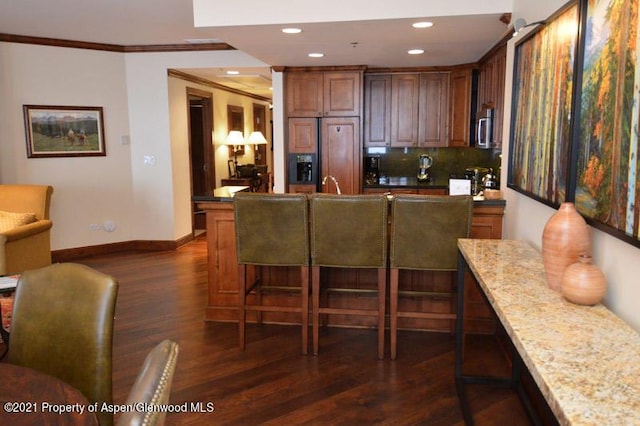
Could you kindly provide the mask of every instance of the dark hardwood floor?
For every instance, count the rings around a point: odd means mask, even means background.
[[[174,251],[162,252],[122,253],[82,259],[76,261],[117,277],[120,283],[116,313],[114,347],[114,403],[123,404],[147,352],[164,338],[179,342],[179,357],[171,394],[171,404],[198,402],[213,404],[214,411],[209,413],[190,412],[167,415],[167,425],[315,424],[458,425],[463,423],[454,385],[454,336],[447,334],[403,331],[399,335],[398,360],[376,359],[376,330],[331,328],[322,330],[319,356],[302,356],[299,351],[299,326],[248,325],[246,353],[239,351],[237,344],[237,325],[229,323],[212,323],[203,321],[207,295],[207,256],[204,235]],[[515,425],[530,424],[521,405],[513,391],[483,386],[467,386],[476,425]],[[486,338],[468,339],[467,348],[471,351],[488,351],[493,355],[476,357],[467,354],[466,360],[484,373],[506,371],[500,355]]]

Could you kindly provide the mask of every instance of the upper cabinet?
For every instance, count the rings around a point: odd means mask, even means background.
[[[286,72],[286,99],[287,117],[335,117],[360,116],[361,112],[362,75],[361,71],[341,71],[337,72],[306,71],[302,72]]]
[[[449,124],[450,129],[449,146],[454,147],[468,147],[470,143],[471,113],[471,100],[472,70],[470,68],[452,71],[450,77],[450,97],[451,101],[450,105]]]
[[[364,145],[370,147],[380,146],[397,147],[448,147],[449,105],[450,80],[448,72],[425,72],[419,73],[370,74],[365,76],[364,136]]]
[[[449,73],[441,72],[435,73],[424,73],[420,75],[420,90],[419,111],[418,134],[418,147],[443,147],[448,146],[448,127],[449,85]]]
[[[493,52],[479,64],[478,81],[477,108],[479,111],[485,108],[493,108],[493,148],[502,148],[502,129],[505,115],[504,106],[504,97],[506,65],[506,45],[503,45]]]

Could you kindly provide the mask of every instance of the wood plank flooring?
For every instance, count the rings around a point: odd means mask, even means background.
[[[321,331],[320,354],[316,357],[299,354],[299,327],[249,324],[247,332],[247,350],[243,353],[237,348],[237,324],[207,322],[203,321],[207,295],[207,258],[205,236],[201,236],[173,252],[120,253],[76,260],[118,278],[120,285],[116,312],[114,346],[114,403],[123,405],[145,356],[161,339],[173,339],[179,343],[179,357],[171,394],[171,404],[198,402],[213,404],[214,411],[209,413],[188,412],[167,415],[167,425],[245,425],[266,424],[371,425],[462,425],[463,421],[454,385],[454,336],[447,334],[403,331],[399,335],[398,360],[376,359],[376,330],[328,328]],[[482,386],[467,386],[476,425],[525,425],[530,423],[513,391]],[[467,356],[467,360],[478,359],[474,366],[482,371],[506,371],[498,352],[493,356]],[[467,346],[470,350],[493,350],[495,346],[482,339],[470,339]]]

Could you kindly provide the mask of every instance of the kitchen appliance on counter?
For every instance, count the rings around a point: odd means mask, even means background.
[[[365,156],[365,185],[380,184],[380,155],[375,155],[373,156]]]
[[[419,167],[417,175],[418,182],[423,182],[429,180],[430,176],[429,175],[429,169],[431,168],[433,161],[432,157],[426,154],[421,154],[419,157]]]
[[[489,168],[487,173],[482,177],[482,187],[485,189],[498,189],[498,184],[496,175],[494,173],[492,168]]]
[[[471,180],[471,195],[475,196],[480,194],[483,190],[483,183],[482,178],[490,169],[482,167],[470,167],[465,169],[465,178]]]

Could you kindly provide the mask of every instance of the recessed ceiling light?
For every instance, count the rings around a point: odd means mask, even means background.
[[[318,53],[309,53],[308,56],[314,58],[319,58],[324,57],[324,54],[322,53],[316,52]]]
[[[228,75],[238,75],[239,73],[239,71],[233,70],[227,70],[226,73]]]
[[[416,55],[423,54],[424,52],[424,50],[422,49],[412,49],[408,51],[408,54],[412,55]]]
[[[292,34],[297,34],[302,32],[303,31],[299,28],[284,28],[281,30],[283,33]]]
[[[413,27],[416,28],[428,28],[433,26],[433,23],[428,21],[423,21],[421,22],[417,22],[412,24]]]

